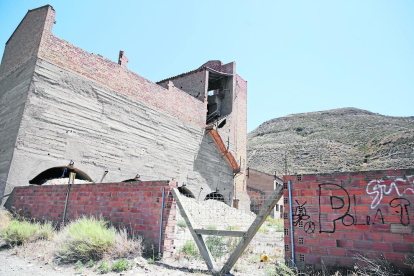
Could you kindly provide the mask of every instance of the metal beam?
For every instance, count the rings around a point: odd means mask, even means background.
[[[254,221],[246,233],[243,237],[239,244],[228,260],[224,265],[221,270],[219,274],[222,275],[228,274],[243,252],[245,250],[256,233],[273,209],[273,208],[277,203],[281,197],[283,193],[283,185],[279,184],[274,191],[264,207]]]

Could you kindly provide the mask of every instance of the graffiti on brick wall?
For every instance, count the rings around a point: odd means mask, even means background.
[[[390,210],[399,215],[399,224],[406,226],[410,224],[410,200],[403,196],[408,195],[414,195],[414,177],[410,176],[408,180],[398,179],[392,181],[376,180],[369,182],[365,190],[366,194],[372,198],[372,201],[367,202],[367,210],[372,210],[367,214],[362,214],[358,210],[359,203],[355,194],[349,191],[339,184],[329,183],[323,183],[318,185],[318,198],[319,202],[318,211],[319,215],[318,222],[314,222],[306,209],[307,201],[302,202],[295,200],[297,205],[292,216],[294,227],[302,223],[304,231],[309,234],[314,233],[317,223],[319,227],[319,233],[332,233],[336,232],[337,227],[340,223],[343,227],[350,227],[354,225],[370,225],[392,223],[396,223],[396,221],[386,221],[383,214],[384,206],[388,205]],[[393,193],[396,197],[390,197]]]
[[[410,202],[408,199],[404,198],[395,198],[390,202],[390,206],[394,208],[398,208],[400,209],[395,212],[398,212],[400,216],[400,221],[402,225],[406,226],[410,224],[409,211]]]
[[[310,219],[310,215],[308,215],[305,205],[307,204],[307,200],[301,204],[298,200],[295,200],[297,204],[295,211],[292,216],[293,221],[293,225],[296,226],[300,224],[302,222],[307,221],[303,227],[306,233],[314,233],[315,227],[315,223],[311,221],[308,221]]]
[[[334,233],[336,230],[336,226],[338,222],[347,227],[354,225],[368,225],[378,223],[385,224],[384,219],[381,208],[377,210],[373,218],[369,215],[366,216],[364,221],[358,221],[358,215],[356,209],[356,199],[355,194],[351,196],[347,190],[340,185],[331,183],[318,184],[319,188],[319,233]],[[330,191],[331,195],[328,195],[329,201],[328,199],[329,205],[333,213],[336,210],[343,212],[337,215],[339,216],[329,221],[333,223],[330,227],[323,224],[321,202],[321,198],[325,196],[323,191]]]
[[[398,183],[405,182],[407,182],[407,180],[400,179],[396,179],[396,180],[390,183],[388,188],[384,180],[374,180],[368,183],[367,187],[366,188],[366,193],[370,195],[374,195],[374,198],[371,204],[371,209],[375,209],[381,202],[384,196],[384,194],[387,195],[391,194],[394,189],[396,192],[400,197],[407,194],[410,191],[413,195],[414,193],[414,189],[410,188],[398,187]],[[413,177],[411,176],[407,178],[411,179]]]

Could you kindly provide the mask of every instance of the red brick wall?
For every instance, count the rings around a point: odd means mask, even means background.
[[[155,248],[158,249],[162,204],[162,190],[165,189],[163,217],[163,231],[161,252],[167,257],[172,253],[173,245],[176,209],[170,189],[177,186],[175,182],[159,181],[155,182],[108,183],[104,184],[80,184],[72,185],[67,208],[67,221],[72,220],[84,215],[98,217],[102,215],[104,219],[111,221],[116,227],[123,227],[139,235],[155,244]],[[8,209],[38,220],[46,220],[61,224],[63,217],[63,212],[67,191],[67,185],[49,185],[47,186],[36,186],[14,187],[14,193],[5,204]]]
[[[353,267],[355,261],[352,256],[359,254],[372,258],[383,256],[389,261],[402,269],[408,269],[404,262],[406,256],[414,253],[413,249],[414,243],[412,226],[414,222],[414,169],[410,170],[392,170],[293,176],[284,176],[284,182],[285,212],[289,213],[289,197],[287,184],[290,180],[292,184],[293,221],[294,228],[295,263],[300,268],[305,268],[308,264],[320,269],[322,261],[327,266]],[[290,220],[285,219],[285,260],[291,259],[292,255]]]
[[[260,212],[263,207],[265,196],[265,194],[260,192],[253,188],[253,190],[251,187],[247,186],[247,193],[250,198],[250,211],[251,211],[257,214]]]
[[[59,66],[77,73],[84,76],[118,92],[137,99],[147,104],[151,105],[185,121],[204,127],[206,118],[207,107],[206,104],[181,90],[173,87],[170,91],[142,77],[112,61],[104,57],[95,54],[89,53],[78,47],[64,40],[57,37],[52,34],[52,29],[55,17],[55,11],[49,6],[44,30],[38,56],[39,57]]]

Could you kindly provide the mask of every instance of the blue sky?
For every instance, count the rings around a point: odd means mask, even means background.
[[[128,68],[153,82],[194,69],[209,60],[219,59],[224,62],[236,61],[238,74],[248,81],[248,130],[251,131],[266,120],[291,114],[346,107],[355,107],[390,116],[414,116],[414,1],[317,1],[156,1],[10,1],[0,0],[0,56],[4,55],[4,45],[28,10],[50,3],[57,12],[54,34],[86,50],[116,61],[120,50],[124,50],[130,61]]]

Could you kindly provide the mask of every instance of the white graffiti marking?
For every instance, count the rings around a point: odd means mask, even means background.
[[[380,203],[384,195],[388,195],[392,193],[393,189],[397,192],[398,196],[406,195],[407,191],[411,191],[414,195],[414,189],[412,188],[406,188],[404,191],[404,188],[398,188],[397,184],[395,183],[400,182],[407,182],[407,180],[398,178],[400,179],[396,179],[390,184],[388,190],[386,184],[381,184],[385,182],[384,180],[373,180],[369,182],[366,188],[366,193],[374,196],[374,198],[371,204],[371,209],[375,209]],[[411,179],[412,176],[409,176],[406,178]]]

